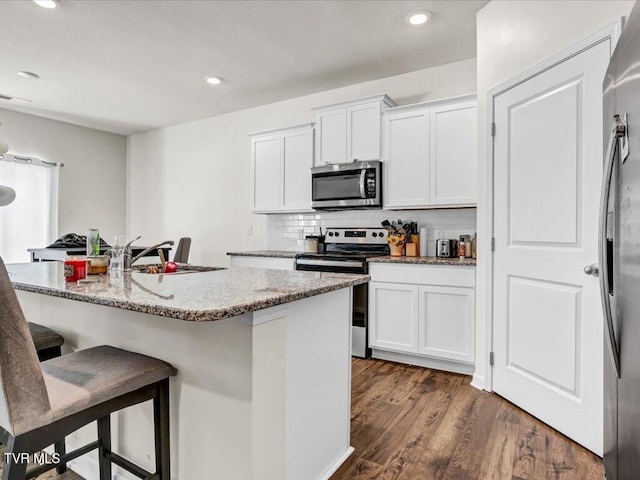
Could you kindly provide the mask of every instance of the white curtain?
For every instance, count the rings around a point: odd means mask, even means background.
[[[57,238],[57,225],[58,171],[57,167],[37,165],[35,161],[31,164],[20,161],[8,161],[0,160],[0,184],[13,188],[16,192],[15,202],[0,208],[0,255],[5,263],[30,262],[30,255],[27,251],[28,248],[44,248]]]

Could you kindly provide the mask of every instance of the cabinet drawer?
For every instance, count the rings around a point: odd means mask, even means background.
[[[381,282],[446,286],[475,288],[475,267],[469,266],[427,265],[403,264],[379,263],[373,262],[369,264],[369,272],[372,281]]]

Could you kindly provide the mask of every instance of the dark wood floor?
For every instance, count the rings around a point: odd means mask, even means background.
[[[477,480],[602,480],[602,463],[599,458],[498,396],[477,390],[469,385],[471,377],[376,360],[353,359],[352,414],[352,445],[357,450],[333,476],[330,480]],[[71,471],[61,476],[50,473],[37,478],[43,480],[83,480]]]
[[[603,480],[603,471],[601,459],[495,394],[480,391],[470,386],[471,377],[376,360],[353,359],[352,412],[352,445],[356,450],[330,480],[437,480],[444,479],[467,480],[554,480]]]

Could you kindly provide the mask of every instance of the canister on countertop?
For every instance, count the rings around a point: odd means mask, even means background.
[[[318,244],[319,240],[318,236],[306,236],[304,244],[304,249],[305,253],[318,253]]]
[[[424,227],[420,229],[420,248],[419,255],[423,256],[427,256],[428,255],[427,250],[427,240],[428,238],[427,233],[427,229],[428,228]]]

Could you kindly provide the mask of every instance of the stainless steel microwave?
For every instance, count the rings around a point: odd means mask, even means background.
[[[345,164],[332,164],[311,168],[312,188],[312,198],[311,207],[315,209],[373,208],[382,208],[382,161],[374,161],[356,161]]]

